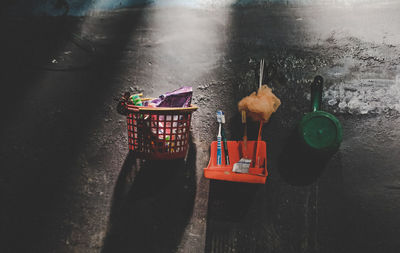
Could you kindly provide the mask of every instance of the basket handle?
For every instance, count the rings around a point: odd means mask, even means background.
[[[139,107],[135,106],[131,106],[132,110],[135,112],[139,112],[140,111]]]

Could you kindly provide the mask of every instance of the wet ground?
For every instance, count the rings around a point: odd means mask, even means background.
[[[232,9],[183,9],[147,7],[121,10],[87,17],[64,17],[2,18],[1,63],[2,98],[1,102],[0,161],[0,252],[396,252],[400,245],[396,235],[400,232],[399,158],[400,120],[396,94],[400,94],[398,81],[400,40],[398,33],[399,3],[352,6],[238,8]],[[207,180],[201,174],[208,161],[210,142],[215,139],[217,127],[215,113],[217,109],[225,110],[228,139],[239,140],[243,132],[236,104],[244,96],[255,90],[258,84],[258,61],[265,57],[267,70],[264,82],[269,84],[283,104],[264,128],[263,139],[267,142],[269,174],[266,185],[251,185]],[[186,160],[167,162],[141,161],[128,154],[125,118],[117,113],[115,100],[125,91],[140,92],[153,97],[184,85],[194,86],[194,102],[200,109],[194,114],[190,149]],[[308,163],[312,157],[301,159],[293,135],[296,125],[309,107],[309,88],[313,77],[318,74],[325,78],[324,108],[338,117],[343,125],[343,142],[340,149],[333,157],[316,165]],[[249,124],[249,138],[256,139],[257,124]]]

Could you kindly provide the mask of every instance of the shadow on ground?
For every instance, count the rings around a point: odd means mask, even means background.
[[[289,184],[297,186],[303,186],[310,185],[316,182],[323,172],[333,153],[319,153],[305,148],[298,136],[297,127],[288,139],[278,159],[278,168],[281,176]]]
[[[115,187],[109,225],[109,230],[104,242],[102,253],[121,252],[176,252],[186,226],[192,214],[196,189],[195,169],[196,149],[191,141],[186,160],[158,161],[151,161],[141,162],[132,153],[128,154],[122,168]]]
[[[4,63],[3,73],[0,78],[4,86],[2,90],[7,96],[0,102],[4,123],[0,128],[1,145],[0,168],[0,201],[7,204],[1,208],[0,224],[0,252],[53,252],[57,249],[73,247],[68,238],[76,220],[82,220],[82,216],[90,212],[92,198],[86,192],[82,192],[82,183],[89,187],[84,175],[90,175],[91,180],[101,181],[104,175],[103,170],[95,171],[92,166],[107,155],[101,154],[106,149],[93,150],[93,162],[77,164],[83,156],[82,151],[88,142],[88,136],[93,133],[98,126],[94,122],[104,122],[104,102],[110,100],[111,92],[116,89],[112,79],[119,74],[118,61],[123,55],[124,48],[136,31],[142,16],[142,9],[127,13],[111,16],[109,20],[93,18],[92,22],[96,24],[94,34],[103,33],[108,35],[108,44],[102,46],[101,51],[96,51],[96,55],[87,55],[86,49],[76,48],[83,45],[74,36],[83,20],[71,17],[66,22],[63,18],[43,17],[6,19],[1,25],[5,33],[9,31],[0,44],[3,56],[0,62]],[[64,62],[63,68],[48,69],[52,58],[60,54],[67,56],[67,52],[72,55],[76,53],[79,57]],[[85,68],[69,68],[75,66],[81,66],[82,59],[91,57]],[[88,238],[75,239],[93,247],[94,243]],[[98,145],[104,144],[104,137],[99,137]],[[73,49],[64,46],[73,44]]]

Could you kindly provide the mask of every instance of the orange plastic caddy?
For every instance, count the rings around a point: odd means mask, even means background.
[[[208,166],[204,170],[204,175],[206,178],[220,180],[230,181],[237,182],[254,183],[265,184],[268,173],[267,171],[266,142],[262,141],[247,141],[247,157],[253,159],[249,169],[249,173],[237,173],[232,171],[233,167],[233,164],[239,161],[242,153],[243,141],[227,141],[228,150],[230,165],[226,165],[225,160],[224,148],[222,148],[222,164],[217,166],[217,141],[211,142],[211,151],[210,160]],[[257,145],[259,145],[259,151],[258,158],[256,157],[256,153]],[[258,161],[260,166],[256,169],[256,159],[260,159]]]
[[[137,157],[155,160],[167,160],[184,158],[187,152],[189,143],[189,135],[191,123],[192,113],[199,108],[195,106],[181,108],[159,107],[154,108],[150,107],[137,106],[126,104],[126,108],[128,111],[127,117],[129,150],[134,153]]]

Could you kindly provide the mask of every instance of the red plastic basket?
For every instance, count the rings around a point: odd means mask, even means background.
[[[189,133],[191,124],[192,112],[198,109],[196,106],[181,108],[176,108],[158,107],[154,108],[148,107],[141,107],[130,105],[126,105],[128,112],[127,116],[128,134],[128,140],[129,150],[141,158],[157,160],[167,160],[184,158],[187,152],[189,143]]]

